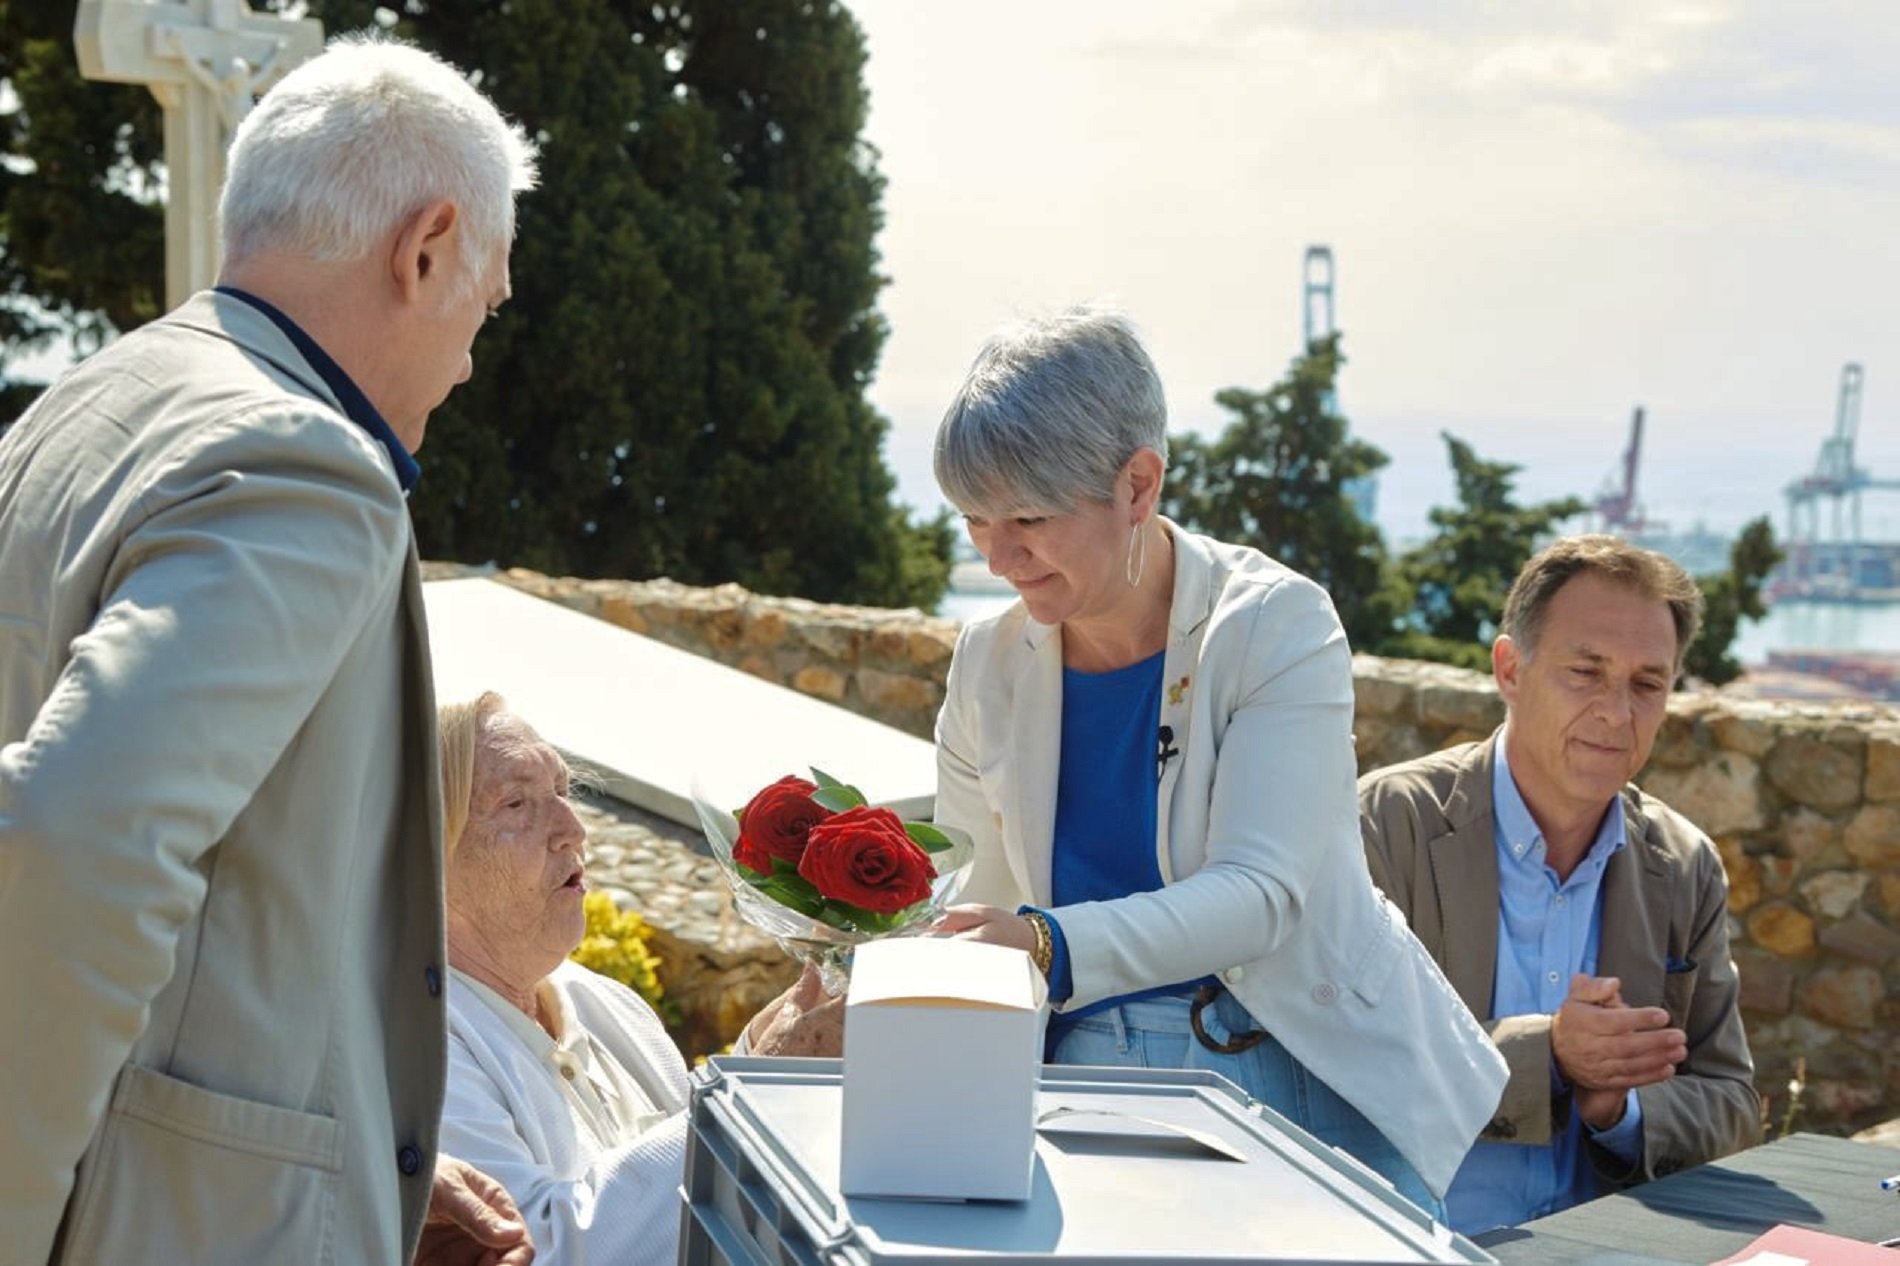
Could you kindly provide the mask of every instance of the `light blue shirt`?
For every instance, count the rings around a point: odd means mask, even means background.
[[[1509,771],[1505,734],[1499,734],[1492,792],[1500,890],[1498,944],[1492,1011],[1494,1017],[1555,1013],[1566,999],[1573,973],[1596,975],[1600,938],[1601,879],[1610,857],[1627,845],[1625,819],[1613,800],[1587,853],[1567,879],[1560,881],[1546,861],[1546,843]],[[1480,1140],[1458,1170],[1446,1198],[1451,1226],[1466,1234],[1531,1220],[1595,1197],[1598,1189],[1583,1144],[1585,1127],[1572,1109],[1568,1125],[1545,1146]],[[1629,1164],[1639,1157],[1643,1140],[1640,1102],[1632,1089],[1623,1118],[1607,1131],[1589,1131],[1589,1137]]]

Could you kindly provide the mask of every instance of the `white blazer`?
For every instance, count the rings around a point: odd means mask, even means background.
[[[1354,699],[1348,644],[1328,597],[1318,586],[1258,552],[1194,535],[1168,523],[1175,545],[1175,576],[1160,717],[1180,755],[1167,761],[1159,787],[1156,852],[1164,889],[1058,909],[1075,976],[1070,1008],[1161,984],[1216,974],[1263,1027],[1382,1131],[1440,1196],[1500,1100],[1507,1065],[1393,906],[1371,883],[1360,838],[1352,734]],[[1004,906],[1049,905],[1062,701],[1061,628],[1035,623],[1019,603],[1000,615],[965,626],[956,648],[938,726],[937,821],[971,832],[978,854],[966,898]]]

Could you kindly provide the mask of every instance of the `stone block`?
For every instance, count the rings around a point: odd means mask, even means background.
[[[937,680],[941,681],[941,674],[951,660],[956,640],[955,626],[940,621],[944,627],[912,630],[907,637],[906,657],[913,666],[936,671]]]
[[[1862,910],[1822,929],[1818,938],[1821,948],[1877,966],[1883,966],[1900,954],[1900,933]]]
[[[1866,767],[1865,798],[1870,801],[1900,800],[1900,727],[1878,727],[1871,733],[1866,746]]]
[[[1851,1125],[1864,1114],[1881,1105],[1883,1095],[1878,1083],[1849,1082],[1824,1079],[1810,1081],[1803,1105],[1805,1120],[1812,1124],[1835,1129]]]
[[[1765,769],[1772,784],[1792,800],[1824,810],[1839,810],[1851,807],[1860,801],[1864,774],[1864,749],[1858,745],[1836,745],[1810,733],[1783,736],[1768,756]]]
[[[1757,907],[1746,919],[1747,934],[1753,943],[1781,957],[1804,957],[1812,953],[1815,947],[1815,929],[1813,920],[1806,914],[1787,902],[1779,901]]]
[[[1358,718],[1374,717],[1383,718],[1402,716],[1409,710],[1415,692],[1409,683],[1358,671],[1359,664],[1356,660],[1354,677],[1355,711]],[[1372,661],[1382,666],[1385,661]]]
[[[1707,748],[1698,741],[1696,719],[1687,713],[1671,710],[1660,725],[1649,759],[1649,768],[1691,768],[1708,758]]]
[[[1816,864],[1829,850],[1838,847],[1841,837],[1841,828],[1830,819],[1809,809],[1797,807],[1786,814],[1781,823],[1782,836],[1789,854],[1805,865]]]
[[[1487,682],[1483,685],[1447,684],[1432,684],[1422,687],[1417,693],[1417,708],[1420,724],[1430,728],[1471,731],[1488,735],[1503,721],[1504,705],[1494,686]]]
[[[1855,910],[1872,877],[1859,871],[1831,870],[1814,875],[1800,883],[1799,890],[1809,909],[1829,920],[1839,920]]]
[[[843,674],[829,667],[818,665],[808,665],[794,673],[791,684],[794,688],[806,694],[836,702],[844,699],[848,682]]]
[[[866,644],[867,652],[878,659],[888,661],[901,661],[907,659],[908,653],[909,635],[905,629],[889,624],[876,626],[869,634]]]
[[[1378,755],[1393,727],[1389,719],[1361,714],[1355,718],[1353,733],[1354,748],[1361,772],[1378,766],[1367,763]]]
[[[1717,743],[1724,749],[1739,752],[1757,760],[1767,755],[1778,739],[1778,729],[1772,719],[1772,714],[1765,714],[1751,710],[1747,713],[1735,712],[1716,715],[1709,718],[1709,728]]]
[[[933,712],[941,702],[943,690],[933,682],[914,676],[890,673],[863,667],[855,675],[859,693],[866,703],[878,709],[911,712]]]
[[[1873,1084],[1878,1084],[1882,1072],[1879,1057],[1858,1047],[1847,1041],[1830,1043],[1807,1053],[1807,1070],[1810,1077]]]
[[[1740,1004],[1746,1011],[1765,1016],[1785,1016],[1791,1011],[1793,996],[1794,972],[1787,962],[1761,949],[1744,946],[1735,948],[1733,955],[1740,981]]]
[[[1884,983],[1880,972],[1871,967],[1856,965],[1843,968],[1823,968],[1812,973],[1802,984],[1798,991],[1797,1005],[1801,1013],[1821,1022],[1841,1029],[1864,1030],[1873,1028],[1877,1021],[1879,1007],[1885,996]]]
[[[1752,758],[1736,752],[1718,752],[1689,767],[1679,769],[1650,767],[1637,779],[1646,791],[1664,801],[1712,836],[1758,830],[1767,823],[1759,792],[1760,768]]]
[[[752,653],[743,657],[736,666],[741,671],[775,684],[782,684],[782,680],[773,661],[760,654]]]
[[[1794,859],[1775,855],[1758,856],[1761,869],[1762,884],[1766,893],[1775,896],[1786,896],[1792,889],[1794,880],[1801,871],[1801,866]]]
[[[745,647],[758,651],[769,651],[783,644],[788,636],[788,622],[784,612],[770,607],[760,606],[750,612],[741,634],[741,642]]]
[[[834,660],[848,665],[854,664],[858,658],[862,635],[861,630],[830,620],[813,620],[797,624],[796,629],[798,637],[814,650]]]
[[[624,594],[605,595],[600,601],[598,617],[619,627],[641,635],[648,634],[651,626],[643,610]]]
[[[1359,719],[1355,728],[1355,750],[1358,757],[1358,770],[1361,775],[1426,754],[1431,750],[1424,737],[1415,727],[1386,718],[1366,718]]]
[[[724,658],[723,652],[732,652],[741,646],[746,630],[746,618],[740,610],[728,608],[708,612],[701,628],[702,633],[716,658]]]
[[[1745,854],[1739,837],[1725,836],[1715,841],[1718,852],[1722,860],[1728,883],[1727,909],[1734,914],[1744,914],[1760,901],[1762,894],[1761,864],[1757,858]]]
[[[1864,805],[1848,823],[1843,835],[1843,843],[1849,855],[1864,866],[1873,869],[1900,867],[1900,804]]]
[[[1881,905],[1888,917],[1896,922],[1900,922],[1900,872],[1889,872],[1878,876],[1878,883]]]

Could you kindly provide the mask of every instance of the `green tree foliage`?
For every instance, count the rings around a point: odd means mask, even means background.
[[[9,0],[0,6],[0,208],[0,429],[29,404],[41,384],[23,380],[10,369],[21,355],[58,346],[83,356],[123,330],[156,316],[163,310],[163,208],[152,191],[160,148],[159,111],[144,88],[88,83],[78,75],[72,41],[74,5],[47,0]]]
[[[1283,378],[1263,391],[1236,387],[1219,392],[1215,400],[1234,417],[1211,441],[1190,434],[1170,440],[1172,474],[1163,496],[1164,512],[1185,526],[1227,541],[1253,546],[1318,582],[1331,594],[1350,639],[1356,645],[1377,640],[1390,632],[1395,610],[1382,583],[1386,557],[1380,531],[1360,516],[1348,492],[1348,485],[1385,467],[1389,458],[1374,445],[1350,437],[1347,421],[1328,405],[1342,358],[1335,334],[1294,360]]]
[[[543,144],[543,188],[523,199],[513,268],[514,300],[477,342],[475,377],[433,416],[413,511],[425,554],[587,575],[670,576],[692,584],[736,580],[758,590],[833,600],[933,605],[948,579],[948,523],[913,523],[893,502],[894,482],[880,455],[886,424],[863,397],[887,331],[875,307],[882,179],[864,142],[863,38],[837,0],[677,0],[645,7],[591,0],[432,0],[404,5],[397,32],[480,74],[481,87]],[[64,81],[74,116],[115,121],[81,138],[70,128],[41,147],[40,169],[67,168],[80,196],[46,199],[50,220],[84,221],[92,204],[130,204],[158,232],[151,207],[125,191],[149,186],[157,134],[143,91],[81,84],[71,70],[71,6],[11,5],[36,11],[45,76]],[[28,280],[9,294],[121,330],[153,315],[153,305],[102,300],[107,271],[142,277],[151,294],[163,288],[159,250],[137,271],[50,238],[17,237],[14,198],[4,203],[7,266]],[[363,0],[312,0],[307,9],[332,32],[363,28],[389,13]],[[93,277],[63,311],[61,291],[35,279],[34,269]],[[9,142],[38,144],[39,117],[22,108]],[[113,176],[114,164],[146,173],[142,181]]]
[[[1412,610],[1402,631],[1375,648],[1382,654],[1444,661],[1482,670],[1489,669],[1489,648],[1510,584],[1542,539],[1551,535],[1559,523],[1584,511],[1585,502],[1568,497],[1525,507],[1513,500],[1517,465],[1481,459],[1467,442],[1443,432],[1456,485],[1457,505],[1433,508],[1428,518],[1437,531],[1429,540],[1400,557],[1394,571],[1394,590]]]
[[[1783,558],[1767,515],[1750,521],[1730,547],[1730,566],[1726,572],[1696,578],[1705,602],[1703,623],[1697,638],[1690,646],[1685,662],[1685,673],[1717,686],[1737,678],[1743,668],[1730,652],[1743,619],[1759,620],[1767,614],[1761,591],[1768,576]]]

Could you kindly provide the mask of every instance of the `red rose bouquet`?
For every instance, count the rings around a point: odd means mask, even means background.
[[[834,993],[842,989],[849,948],[875,937],[923,930],[958,895],[975,852],[968,837],[925,822],[904,821],[890,809],[870,806],[859,790],[813,768],[813,781],[787,775],[761,790],[736,814],[714,808],[703,795],[695,795],[696,808],[714,856],[729,882],[741,915],[773,936],[794,956],[817,963]]]

